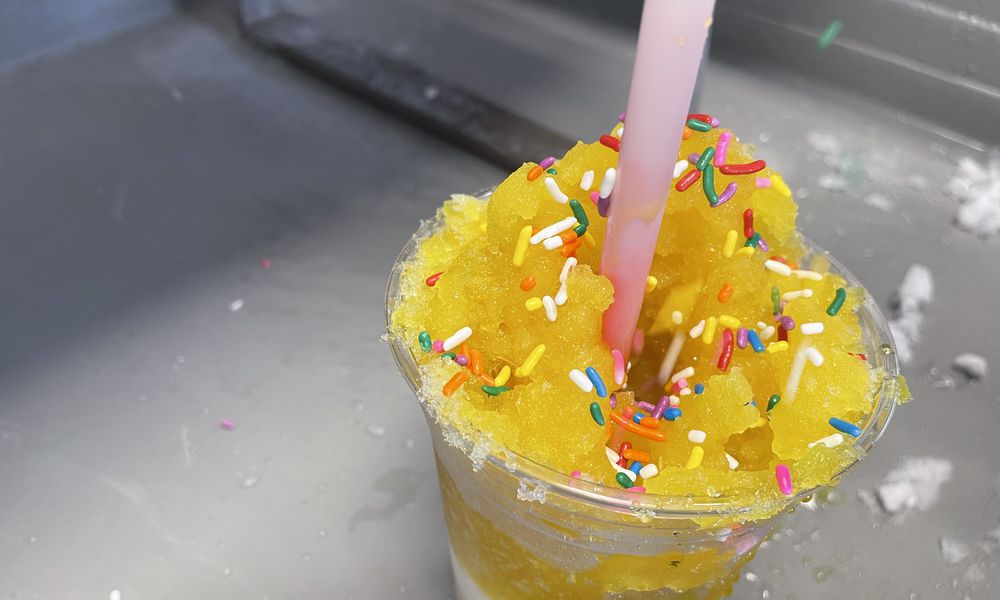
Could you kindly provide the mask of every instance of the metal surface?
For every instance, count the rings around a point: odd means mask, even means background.
[[[119,589],[124,598],[446,598],[452,587],[431,451],[421,414],[382,342],[382,293],[392,259],[412,231],[450,192],[482,190],[503,173],[346,94],[332,90],[247,45],[236,30],[232,7],[215,5],[173,16],[140,30],[0,76],[0,246],[4,260],[0,412],[0,598],[102,598]],[[983,154],[911,123],[897,108],[872,103],[832,86],[790,79],[784,71],[738,69],[713,61],[705,74],[703,106],[752,142],[800,193],[802,229],[857,274],[884,308],[910,263],[930,265],[938,289],[909,372],[915,402],[900,409],[874,453],[839,486],[839,501],[820,511],[799,510],[751,565],[734,598],[997,598],[998,557],[974,546],[1000,522],[1000,439],[994,432],[1000,411],[995,383],[948,385],[942,376],[954,354],[973,350],[998,361],[1000,327],[994,318],[997,243],[976,240],[952,228],[953,205],[939,192],[959,157]],[[353,7],[357,32],[421,56],[441,57],[427,69],[566,134],[589,137],[605,129],[622,105],[631,51],[629,35],[544,6],[417,0],[406,5],[429,15],[454,14],[464,26],[429,36],[440,24],[417,20],[396,2],[299,4],[319,18],[342,19],[335,11]],[[902,456],[938,456],[953,460],[956,469],[938,504],[899,523],[864,508],[855,493],[876,485]],[[816,182],[848,159],[867,168],[847,194],[825,190]],[[937,543],[943,534],[971,545],[972,555],[954,566],[944,563]],[[887,213],[862,201],[869,192],[885,193],[896,205]],[[806,142],[823,132],[842,146],[837,156]],[[983,581],[965,578],[972,564],[982,565]]]

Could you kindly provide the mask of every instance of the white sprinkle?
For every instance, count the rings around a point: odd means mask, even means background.
[[[638,475],[644,479],[650,479],[656,476],[659,472],[657,467],[654,463],[650,463],[645,465],[641,468]]]
[[[577,259],[574,257],[569,257],[564,264],[559,277],[560,282],[565,282],[568,276],[570,269],[577,265]]]
[[[557,308],[554,299],[550,296],[547,295],[542,298],[542,303],[545,310],[546,318],[552,322],[556,321],[557,317]]]
[[[683,314],[679,311],[676,310],[672,312],[671,317],[672,321],[675,325],[679,325],[683,323]]]
[[[616,464],[620,459],[619,454],[609,447],[605,446],[606,454],[608,459],[612,464]]]
[[[825,437],[808,444],[808,447],[811,448],[817,445],[821,444],[828,448],[833,448],[838,446],[844,442],[844,438],[842,434],[838,433],[834,433]]]
[[[758,321],[756,325],[758,330],[762,330],[766,328],[767,326],[767,324],[761,321]]]
[[[821,281],[823,278],[823,274],[814,271],[808,270],[803,270],[799,269],[792,272],[800,279],[804,279],[816,281]]]
[[[804,290],[791,291],[786,293],[782,295],[782,300],[789,301],[797,299],[801,297],[806,298],[812,297],[813,293],[813,289],[802,289]]]
[[[792,274],[792,268],[781,262],[769,259],[764,264],[765,268],[779,275],[788,276]]]
[[[568,294],[567,285],[565,281],[563,281],[554,299],[557,306],[561,306],[565,304],[568,298]]]
[[[460,329],[442,343],[444,351],[449,351],[458,346],[463,342],[469,339],[473,332],[472,328],[467,326]]]
[[[556,181],[550,177],[546,177],[544,181],[545,185],[553,199],[560,204],[566,204],[570,198],[560,190]]]
[[[677,332],[673,337],[661,363],[658,373],[658,382],[661,386],[666,382],[673,370],[677,360],[683,348],[685,338],[681,332]]]
[[[807,323],[800,324],[800,332],[804,335],[817,335],[823,333],[824,329],[824,324],[820,322],[811,322]]]
[[[670,381],[673,383],[675,383],[681,379],[692,378],[695,373],[695,367],[689,366],[671,376]]]
[[[794,401],[797,393],[799,384],[804,371],[810,346],[805,342],[798,349],[793,359],[782,399],[786,404]]]
[[[739,466],[739,462],[733,456],[728,453],[724,453],[726,457],[730,470],[736,470]]]
[[[971,353],[964,353],[955,357],[951,364],[952,368],[962,374],[970,380],[982,380],[988,375],[988,362],[986,358],[980,355]]]
[[[809,347],[806,351],[806,356],[810,363],[817,367],[822,365],[824,361],[824,357],[817,349],[813,347]]]
[[[593,185],[595,174],[593,170],[587,170],[583,175],[580,182],[580,188],[584,191],[589,191]]]
[[[241,299],[236,299],[228,304],[228,310],[231,312],[236,312],[240,310],[244,305],[244,301]]]
[[[702,335],[706,325],[705,319],[701,319],[695,326],[690,329],[689,335],[692,339],[696,338]]]
[[[687,387],[680,390],[679,395],[682,396],[690,395],[692,392],[690,387]]]
[[[561,237],[557,236],[553,236],[543,241],[543,247],[548,250],[553,250],[558,248],[563,245],[563,241]]]
[[[673,172],[673,179],[677,179],[679,177],[687,170],[689,166],[689,161],[682,159],[676,163]]]
[[[616,169],[612,167],[613,168],[608,168],[601,183],[599,195],[601,199],[605,199],[610,196],[615,186],[617,173]]]
[[[759,336],[762,341],[766,341],[772,337],[775,332],[775,327],[771,325],[767,325],[759,334]]]
[[[594,386],[591,380],[582,372],[576,369],[574,369],[569,372],[569,378],[585,393],[593,392]]]
[[[548,226],[542,229],[537,233],[530,237],[529,241],[532,245],[536,245],[544,240],[563,232],[573,227],[576,222],[576,218],[571,216]]]
[[[688,440],[693,443],[697,444],[701,444],[705,442],[707,435],[705,431],[699,430],[690,430],[687,435]]]
[[[680,401],[679,397],[675,395],[671,395],[668,399],[668,405],[675,408],[679,406]]]

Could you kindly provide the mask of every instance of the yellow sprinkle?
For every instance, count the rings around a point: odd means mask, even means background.
[[[703,344],[709,345],[713,343],[717,324],[717,320],[715,316],[706,318],[705,328],[702,337]]]
[[[778,341],[769,344],[766,349],[767,353],[775,353],[784,351],[788,351],[789,346],[787,341]]]
[[[651,292],[657,287],[658,282],[657,278],[651,275],[647,277],[645,290],[647,294]]]
[[[521,366],[518,367],[515,371],[515,376],[520,377],[528,377],[540,360],[545,351],[546,348],[544,344],[538,344],[529,354]]]
[[[792,196],[792,192],[783,179],[779,174],[775,173],[770,176],[772,187],[781,195],[787,198]]]
[[[681,325],[683,322],[683,313],[677,310],[673,310],[671,316],[672,322],[676,325]]]
[[[755,249],[752,247],[740,247],[735,253],[735,255],[740,256],[751,256],[755,253]]]
[[[589,231],[582,236],[583,244],[589,248],[596,248],[596,241]]]
[[[720,315],[718,319],[719,324],[724,327],[734,329],[740,327],[740,320],[732,316],[728,315]]]
[[[700,446],[693,447],[685,465],[686,469],[691,470],[698,468],[700,465],[704,456],[704,449]]]
[[[526,300],[524,304],[526,309],[529,311],[534,311],[539,309],[543,307],[542,299],[538,297],[531,297]]]
[[[506,384],[510,377],[511,373],[510,367],[505,365],[494,378],[494,386],[502,386]]]
[[[529,245],[529,241],[532,235],[532,228],[530,225],[526,225],[520,230],[515,247],[513,257],[513,265],[519,267],[523,265],[527,249]]]
[[[723,255],[726,259],[732,257],[736,248],[738,234],[736,230],[730,230],[726,235],[726,237],[723,248]]]

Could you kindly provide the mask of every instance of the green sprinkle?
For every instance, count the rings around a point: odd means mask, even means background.
[[[714,156],[715,152],[714,147],[708,146],[703,152],[696,163],[696,168],[700,171],[705,171],[710,164],[710,162]]]
[[[545,172],[552,175],[555,175],[559,172],[554,168],[550,168]]]
[[[630,478],[622,472],[618,472],[616,475],[616,479],[619,484],[624,488],[630,488],[634,486],[634,484]]]
[[[605,426],[605,421],[599,403],[595,401],[590,404],[590,413],[594,421],[600,426]]]
[[[690,128],[696,131],[702,132],[706,132],[711,130],[711,125],[699,120],[695,119],[687,119],[686,125]]]
[[[780,290],[776,287],[771,287],[771,297],[773,314],[776,315],[780,313]]]
[[[447,358],[454,359],[455,359],[457,355],[453,352],[444,352],[439,356]]]
[[[586,233],[588,228],[587,225],[581,224],[576,227],[573,230],[576,234],[578,238],[583,237]]]
[[[846,290],[842,287],[837,289],[835,297],[829,306],[826,311],[829,316],[835,316],[841,309],[846,299]]]
[[[781,401],[780,395],[774,393],[769,399],[767,407],[767,411],[769,412]]]
[[[843,22],[839,20],[832,20],[819,37],[817,42],[820,49],[825,50],[829,47],[837,36],[843,29]]]
[[[715,206],[718,202],[718,195],[715,191],[714,186],[714,169],[710,164],[703,172],[703,190],[705,195],[709,201],[710,206]]]
[[[585,211],[579,201],[575,199],[570,199],[569,204],[574,216],[579,223],[585,227],[589,227],[589,219]]]
[[[432,348],[432,342],[430,334],[426,331],[422,331],[418,336],[418,340],[421,348],[424,352],[429,352]]]
[[[745,243],[745,247],[754,247],[758,244],[761,237],[759,233],[755,232]]]
[[[511,388],[504,386],[491,386],[483,385],[481,389],[488,395],[493,396],[497,396],[501,394],[510,390]]]

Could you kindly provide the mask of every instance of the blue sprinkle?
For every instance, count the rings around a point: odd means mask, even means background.
[[[633,416],[632,421],[637,424],[640,424],[642,417],[643,419],[646,415],[640,412],[636,412]]]
[[[681,409],[677,408],[668,408],[664,414],[665,418],[669,421],[673,421],[681,417],[682,413]]]
[[[758,353],[764,351],[765,347],[756,331],[751,328],[748,332],[748,340],[754,351]]]
[[[862,429],[855,425],[835,417],[832,417],[828,420],[830,425],[841,432],[856,438],[862,434]]]
[[[695,383],[694,390],[695,394],[702,394],[704,391],[705,386],[701,383],[697,383],[696,385]]]
[[[593,384],[597,395],[602,398],[607,396],[607,390],[605,385],[598,372],[592,367],[586,367],[586,373],[588,377]]]
[[[633,461],[629,467],[628,468],[636,475],[638,475],[643,465],[637,461]]]

